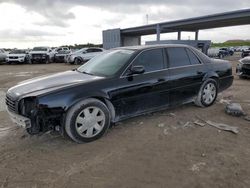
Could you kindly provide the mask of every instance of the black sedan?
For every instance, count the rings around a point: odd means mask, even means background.
[[[109,50],[98,56],[92,59],[87,63],[77,69],[48,76],[40,77],[22,82],[8,90],[6,98],[6,102],[11,119],[16,123],[27,129],[28,133],[33,134],[43,133],[49,130],[57,130],[63,135],[67,135],[73,140],[79,143],[92,141],[101,137],[107,130],[111,123],[115,123],[124,119],[168,108],[182,104],[193,102],[198,106],[203,107],[207,107],[213,104],[217,97],[217,93],[231,86],[233,80],[231,64],[227,61],[211,59],[196,49],[185,45],[157,45],[151,46],[127,47]]]
[[[243,58],[249,56],[250,56],[250,48],[246,50],[243,50],[241,56]]]
[[[239,62],[236,68],[236,72],[239,77],[242,78],[246,77],[250,77],[250,56],[244,58],[240,60],[239,61]]]

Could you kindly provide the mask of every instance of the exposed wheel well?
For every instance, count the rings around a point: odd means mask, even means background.
[[[82,101],[87,100],[91,98],[91,99],[95,99],[100,101],[104,103],[106,105],[110,112],[111,118],[111,122],[115,122],[116,112],[115,114],[115,109],[113,105],[110,101],[110,100],[104,97],[96,96],[92,96],[94,97],[89,97],[81,100],[75,103],[74,103],[68,107],[66,111],[70,110],[70,108],[71,108],[78,103]]]
[[[109,99],[101,97],[92,97],[90,98],[94,98],[101,101],[102,102],[107,106],[110,112],[111,116],[111,122],[115,122],[115,115],[116,117],[115,109],[113,105],[110,101]]]
[[[210,78],[216,81],[218,89],[219,87],[219,78],[215,76],[214,76],[210,77]]]

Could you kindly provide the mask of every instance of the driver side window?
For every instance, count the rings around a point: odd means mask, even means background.
[[[133,65],[134,66],[144,66],[145,72],[150,72],[159,70],[164,69],[164,62],[163,53],[162,49],[154,49],[150,50],[147,50],[143,52],[134,60]]]

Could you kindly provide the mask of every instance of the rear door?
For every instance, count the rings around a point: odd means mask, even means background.
[[[171,105],[176,105],[189,102],[193,100],[198,93],[204,76],[206,74],[204,65],[199,58],[195,55],[191,49],[183,47],[172,47],[166,49],[168,59],[169,75],[169,82],[171,91],[170,92],[170,97]]]
[[[119,81],[120,88],[112,92],[113,98],[112,104],[113,102],[117,113],[121,118],[131,116],[142,113],[148,111],[158,109],[169,104],[169,97],[168,74],[168,70],[166,69],[165,58],[165,54],[162,48],[147,50],[138,55],[133,62],[128,68]],[[130,67],[139,65],[144,66],[145,70],[143,74],[134,75],[130,76],[129,71]]]

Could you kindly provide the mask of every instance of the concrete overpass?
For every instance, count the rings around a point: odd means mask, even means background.
[[[165,33],[176,32],[178,33],[177,40],[181,40],[181,31],[195,32],[195,40],[198,40],[199,30],[216,28],[223,27],[243,25],[247,25],[250,24],[250,9],[243,9],[240,10],[209,15],[191,18],[173,21],[156,23],[157,24],[151,24],[142,26],[134,27],[123,29],[115,29],[107,30],[103,31],[103,44],[106,49],[122,46],[136,45],[140,45],[141,41],[141,36],[145,35],[149,35],[156,34],[156,41],[160,41],[160,37],[161,33]]]

